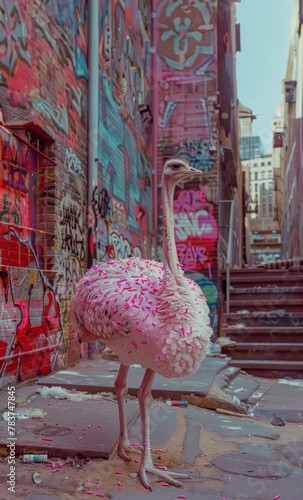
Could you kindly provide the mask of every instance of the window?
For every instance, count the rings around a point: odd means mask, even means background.
[[[255,168],[259,166],[258,165],[257,163],[253,163],[255,164],[253,165]]]
[[[273,182],[269,182],[269,189],[272,189],[273,187]]]
[[[262,208],[262,215],[265,216],[266,214],[266,205],[267,204],[263,203]]]
[[[265,162],[261,162],[261,166],[265,166]]]
[[[264,171],[262,171],[262,179],[265,179],[266,177],[266,172]]]
[[[259,191],[258,190],[258,185],[256,182],[255,187],[255,192]]]
[[[257,204],[258,200],[258,194],[255,194],[255,201]]]
[[[259,179],[258,178],[258,172],[255,172],[255,180]]]
[[[271,161],[267,161],[269,162],[266,164],[271,165]]]

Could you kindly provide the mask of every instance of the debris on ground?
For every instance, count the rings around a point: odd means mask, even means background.
[[[24,419],[37,418],[35,419],[43,418],[47,416],[47,413],[45,412],[41,409],[35,408],[36,409],[28,408],[17,408],[14,412],[14,418],[19,419]],[[9,421],[11,412],[3,412],[2,416],[5,421]]]
[[[56,399],[65,399],[69,400],[73,402],[77,402],[87,400],[93,400],[110,399],[104,395],[106,394],[89,394],[83,391],[76,391],[76,392],[65,389],[59,386],[55,386],[49,387],[44,386],[36,388],[36,392],[39,393],[43,397],[53,397]],[[110,393],[106,393],[107,396]]]

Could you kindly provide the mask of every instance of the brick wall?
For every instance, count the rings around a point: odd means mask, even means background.
[[[61,366],[79,359],[79,343],[69,329],[69,301],[74,292],[75,282],[86,266],[87,252],[86,244],[87,238],[87,131],[87,60],[87,20],[83,2],[37,1],[33,2],[1,1],[0,5],[5,13],[3,19],[7,37],[1,60],[0,98],[6,125],[2,130],[0,140],[0,158],[2,162],[0,193],[0,358],[0,379],[1,385],[46,374],[54,365],[55,357]],[[61,350],[49,348],[61,342]],[[42,156],[37,149],[42,150],[47,156]]]
[[[189,4],[185,11],[182,3],[176,2],[168,7],[165,2],[159,6],[157,12],[158,34],[159,76],[160,83],[159,96],[158,147],[158,176],[160,180],[164,161],[168,157],[174,156],[190,160],[191,165],[202,170],[203,180],[190,183],[183,189],[177,189],[175,195],[175,235],[179,260],[183,265],[187,275],[192,278],[200,285],[207,297],[211,312],[211,321],[216,335],[218,331],[219,311],[218,276],[218,125],[214,105],[217,101],[216,9],[214,3],[207,1]],[[211,155],[210,149],[214,145],[217,151]]]
[[[4,19],[7,36],[7,45],[1,59],[0,98],[6,121],[0,139],[0,157],[5,167],[0,176],[0,239],[2,251],[0,255],[0,359],[0,381],[2,385],[45,374],[54,367],[62,368],[89,354],[87,344],[80,347],[75,332],[70,330],[69,305],[77,280],[93,262],[132,255],[151,257],[155,254],[154,243],[151,145],[152,125],[151,102],[151,20],[150,3],[128,2],[123,6],[117,2],[109,2],[105,11],[103,2],[99,0],[100,32],[99,102],[99,152],[92,186],[88,186],[87,117],[88,70],[87,65],[87,2],[80,0],[69,2],[58,0],[28,2],[0,0],[0,5],[8,15]],[[48,349],[61,342],[61,349]],[[13,248],[13,261],[7,257]],[[35,149],[43,150],[44,156]],[[31,355],[21,356],[32,351]]]

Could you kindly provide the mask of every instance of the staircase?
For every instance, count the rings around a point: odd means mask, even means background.
[[[222,272],[221,279],[224,303],[223,326],[221,332],[221,336],[230,338],[234,345],[228,344],[222,348],[222,353],[231,358],[230,364],[256,376],[267,377],[282,377],[303,378],[303,266],[286,269],[247,268],[241,269],[234,269],[230,271],[230,290],[229,313],[226,298],[226,272]]]

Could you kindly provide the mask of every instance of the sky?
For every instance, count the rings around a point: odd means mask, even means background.
[[[237,52],[237,81],[238,97],[242,104],[250,108],[257,117],[253,124],[253,135],[260,135],[266,152],[270,151],[272,147],[272,140],[271,123],[282,95],[282,79],[285,78],[290,40],[290,27],[294,0],[241,0],[241,3],[236,3],[237,11],[237,21],[240,25],[241,41],[241,52]]]

